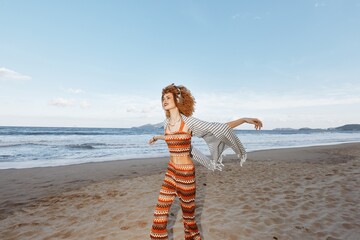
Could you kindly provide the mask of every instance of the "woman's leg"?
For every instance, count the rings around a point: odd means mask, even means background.
[[[197,226],[195,218],[195,200],[196,190],[195,173],[195,169],[193,164],[176,164],[176,178],[177,194],[179,198],[183,214],[183,218],[185,235],[185,240],[200,240],[200,233]]]
[[[158,200],[154,213],[153,223],[150,234],[150,238],[155,240],[156,239],[168,239],[167,227],[168,217],[169,211],[172,204],[176,195],[175,179],[174,172],[171,166],[169,165],[161,188],[159,193]]]

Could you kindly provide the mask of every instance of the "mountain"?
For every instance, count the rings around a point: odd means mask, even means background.
[[[335,130],[342,131],[360,131],[360,124],[348,124],[338,127],[334,128]]]
[[[297,131],[297,129],[291,128],[277,128],[273,129],[273,131]]]
[[[302,131],[313,131],[311,132],[318,131],[326,131],[326,129],[316,128],[309,128],[305,127],[307,128],[301,128],[297,130]]]
[[[150,130],[154,130],[163,129],[163,122],[155,124],[147,124],[137,127],[131,127],[134,129],[139,129]]]
[[[297,129],[289,128],[276,128],[272,130],[274,131],[294,131],[307,132],[311,132],[320,131],[318,132],[325,131],[360,131],[360,124],[347,124],[339,127],[323,129],[319,128],[310,128],[306,127]]]

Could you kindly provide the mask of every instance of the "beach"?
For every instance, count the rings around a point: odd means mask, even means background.
[[[268,239],[360,239],[360,143],[348,143],[344,144],[267,150],[250,152],[246,163],[242,167],[232,154],[225,158],[223,171],[210,171],[200,165],[196,165],[197,194],[196,199],[196,216],[203,240]],[[52,167],[0,170],[0,240],[18,239],[124,239],[129,240],[148,239],[157,198],[167,165],[168,158],[152,158],[150,159],[135,159]],[[178,240],[184,238],[181,209],[177,200],[171,208],[169,219],[170,239]]]

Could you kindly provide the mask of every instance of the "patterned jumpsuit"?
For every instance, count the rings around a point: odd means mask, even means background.
[[[154,215],[153,223],[150,234],[150,238],[154,240],[159,239],[163,240],[168,239],[167,226],[169,210],[176,196],[179,198],[183,214],[183,219],[185,235],[185,240],[201,240],[200,233],[197,226],[195,218],[195,195],[196,191],[195,174],[195,169],[194,164],[175,164],[170,159],[162,186],[159,195]],[[168,145],[170,154],[172,156],[190,156],[191,134],[183,131],[184,123],[182,120],[179,131],[172,133],[165,133],[165,140]]]

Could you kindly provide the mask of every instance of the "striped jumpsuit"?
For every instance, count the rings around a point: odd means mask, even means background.
[[[195,219],[195,195],[196,191],[195,174],[195,169],[194,164],[175,164],[170,159],[162,186],[159,195],[154,215],[153,223],[150,234],[150,238],[154,240],[159,239],[163,240],[168,239],[167,226],[169,210],[176,196],[178,196],[182,210],[185,235],[185,240],[201,240],[200,234]],[[165,132],[165,140],[168,145],[170,154],[172,156],[190,156],[191,134],[183,131],[184,122],[182,120],[179,131],[170,134]]]

